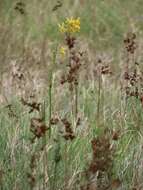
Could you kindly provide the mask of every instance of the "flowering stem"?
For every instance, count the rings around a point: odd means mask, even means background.
[[[99,74],[98,83],[98,96],[97,109],[97,126],[99,126],[100,118],[100,108],[101,104],[100,106],[101,102],[101,74]]]
[[[49,89],[48,93],[49,97],[49,139],[51,136],[51,123],[52,109],[52,89],[53,83],[52,85],[53,75],[53,65],[55,65],[57,52],[57,44],[53,53],[53,62],[50,72],[49,85]]]
[[[49,139],[51,135],[51,122],[52,108],[52,78],[51,76],[49,87]]]

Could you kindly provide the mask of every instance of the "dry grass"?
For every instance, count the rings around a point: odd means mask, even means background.
[[[132,2],[128,0],[122,2],[118,0],[101,1],[97,0],[89,0],[87,4],[86,0],[64,1],[48,1],[44,0],[38,1],[34,0],[28,1],[13,1],[5,0],[0,3],[0,78],[0,126],[1,130],[0,137],[0,189],[5,190],[77,190],[112,190],[116,189],[129,190],[143,190],[142,156],[143,152],[142,147],[143,140],[142,121],[143,98],[142,33],[142,0],[136,0]],[[59,33],[58,26],[65,18],[71,16],[80,17],[81,23],[80,33],[67,35]],[[65,57],[60,54],[60,46],[66,47]]]

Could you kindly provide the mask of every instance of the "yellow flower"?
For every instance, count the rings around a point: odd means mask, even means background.
[[[59,27],[59,29],[61,33],[65,33],[66,32],[66,28],[64,23],[58,25]]]
[[[75,19],[71,18],[67,18],[66,20],[67,28],[68,32],[71,33],[75,33],[80,31],[80,18]]]
[[[66,48],[62,46],[60,49],[60,54],[64,57],[66,53]]]
[[[66,18],[66,20],[61,24],[59,24],[59,29],[61,33],[75,33],[80,31],[80,18],[75,19],[72,17],[70,18]]]

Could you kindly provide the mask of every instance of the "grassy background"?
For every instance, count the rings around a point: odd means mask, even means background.
[[[79,109],[81,120],[81,124],[78,130],[75,129],[76,139],[71,142],[66,142],[62,137],[58,137],[58,127],[55,127],[52,132],[53,138],[47,141],[48,162],[47,173],[48,186],[51,190],[55,182],[55,190],[65,190],[65,186],[70,190],[79,190],[81,185],[86,181],[83,175],[92,158],[91,141],[94,136],[98,136],[106,127],[111,133],[112,129],[121,131],[121,138],[115,142],[111,140],[116,149],[114,157],[113,176],[120,179],[122,183],[120,189],[125,190],[133,190],[134,186],[141,186],[143,180],[142,169],[142,156],[143,152],[142,147],[143,140],[142,127],[143,118],[142,111],[142,107],[139,101],[132,97],[128,102],[121,97],[120,86],[120,71],[125,58],[122,58],[123,44],[123,40],[125,33],[135,31],[142,46],[143,14],[143,0],[87,0],[67,0],[62,0],[62,6],[56,11],[51,11],[58,1],[44,0],[25,0],[25,14],[22,15],[14,9],[17,0],[2,0],[0,3],[0,61],[1,83],[3,83],[2,74],[9,73],[11,60],[16,60],[19,65],[21,62],[21,58],[24,58],[24,69],[32,75],[36,66],[38,72],[44,70],[41,75],[48,78],[49,72],[49,63],[51,60],[52,45],[57,41],[61,43],[63,39],[59,33],[57,25],[67,17],[72,16],[81,18],[81,29],[79,37],[83,49],[88,50],[87,64],[79,85]],[[37,113],[29,114],[27,109],[20,103],[19,98],[15,97],[16,91],[13,91],[13,97],[6,104],[11,103],[13,112],[16,114],[16,118],[10,115],[8,109],[1,105],[0,110],[0,181],[1,189],[6,190],[21,190],[30,189],[26,174],[29,170],[30,160],[33,152],[37,151],[39,161],[36,170],[36,185],[35,190],[45,190],[42,186],[43,165],[44,155],[39,149],[42,143],[42,139],[33,144],[30,143],[31,133],[29,129],[31,117],[37,117]],[[98,81],[90,74],[93,69],[94,62],[98,53],[105,56],[105,63],[109,62],[115,71],[115,75],[109,79],[105,78],[102,91],[102,102],[101,129],[97,123],[96,118],[98,99]],[[62,116],[68,115],[68,117],[74,124],[74,117],[70,111],[71,107],[68,90],[60,87],[56,79],[59,70],[55,67],[54,80],[54,88],[52,92],[53,102],[53,113]],[[49,111],[49,102],[47,94],[43,97],[37,98],[46,102],[46,123],[48,123]],[[58,148],[62,156],[62,160],[58,164],[55,177],[55,164],[54,160]],[[141,53],[137,58],[141,63],[142,58]],[[89,71],[87,78],[91,80],[85,80],[87,71]],[[59,138],[59,143],[55,142],[54,138]],[[48,63],[45,69],[44,62]],[[2,86],[0,91],[1,95],[3,91]],[[36,63],[43,62],[40,66]],[[6,75],[5,81],[10,75]],[[7,90],[11,87],[7,85]],[[27,95],[30,92],[28,88]],[[47,82],[45,89],[47,90]]]
[[[74,16],[79,16],[81,19],[81,35],[86,38],[89,43],[94,47],[100,47],[101,49],[105,48],[105,49],[117,47],[122,41],[122,39],[125,33],[131,30],[135,30],[140,33],[143,28],[143,19],[142,10],[143,2],[140,0],[135,0],[133,3],[129,0],[123,1],[115,0],[117,1],[110,0],[106,1],[94,0],[89,0],[87,4],[84,0],[78,1],[61,1],[63,5],[56,11],[52,11],[52,8],[58,3],[55,1],[48,2],[44,0],[40,1],[23,1],[26,5],[26,16],[21,16],[13,9],[15,5],[16,1],[3,0],[0,5],[1,11],[0,16],[1,24],[1,28],[5,30],[8,25],[11,32],[12,32],[13,40],[18,42],[19,39],[24,35],[27,40],[27,43],[32,41],[39,40],[45,35],[45,37],[52,40],[58,37],[57,23],[61,22],[65,17]],[[25,31],[23,31],[23,20],[25,20]],[[22,17],[26,17],[25,19]]]

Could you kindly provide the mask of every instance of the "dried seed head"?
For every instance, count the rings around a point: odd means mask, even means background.
[[[134,54],[135,51],[137,47],[136,40],[135,42],[136,38],[136,34],[134,33],[128,33],[125,39],[124,40],[124,44],[126,49],[128,53]]]

